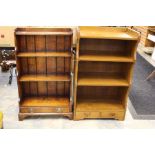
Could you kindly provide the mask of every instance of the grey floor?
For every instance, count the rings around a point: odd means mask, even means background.
[[[132,101],[132,104],[136,111],[139,116],[146,118],[148,117],[150,119],[155,119],[155,79],[147,80],[146,79],[149,74],[154,70],[154,67],[140,55],[138,53],[137,56],[137,60],[134,68],[134,72],[132,84],[129,96],[131,101]]]
[[[33,129],[31,128],[38,129],[42,128],[61,129],[75,129],[79,128],[92,129],[126,129],[131,128],[129,129],[142,128],[155,128],[155,121],[153,120],[137,120],[133,119],[129,111],[128,109],[127,111],[126,117],[125,121],[109,120],[104,120],[100,119],[96,120],[95,119],[89,120],[73,121],[66,118],[60,117],[38,117],[25,119],[24,121],[18,121],[18,94],[16,81],[16,77],[13,77],[13,82],[11,86],[7,84],[8,82],[9,73],[0,73],[0,111],[2,111],[4,115],[3,123],[4,127],[4,129]],[[128,105],[131,105],[130,101],[128,101]]]

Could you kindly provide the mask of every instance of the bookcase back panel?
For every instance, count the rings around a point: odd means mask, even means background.
[[[22,75],[27,74],[38,74],[36,75],[43,74],[48,74],[46,75],[55,74],[69,74],[70,72],[71,66],[70,68],[71,62],[71,58],[59,57],[55,58],[57,57],[37,57],[33,58],[19,58],[19,61],[21,68],[20,74]]]
[[[128,88],[126,87],[101,87],[95,86],[97,87],[88,86],[90,87],[86,86],[81,86],[83,87],[78,87],[77,90],[77,100],[80,99],[78,100],[82,99],[86,99],[91,100],[89,99],[98,100],[103,99],[112,100],[110,99],[119,100],[123,100],[125,95],[127,92]]]
[[[51,35],[53,36],[43,35],[18,35],[20,36],[16,36],[17,42],[17,53],[24,52],[45,52],[60,51],[58,52],[69,51],[67,52],[71,51],[72,36],[57,36]]]
[[[16,52],[18,53],[19,51],[22,52],[26,52],[27,50],[27,43],[26,36],[16,36],[16,40],[17,48]]]
[[[79,55],[86,54],[97,54],[114,55],[120,55],[129,56],[133,56],[133,50],[132,48],[134,44],[135,46],[137,42],[136,41],[120,40],[103,39],[80,39],[80,44]]]
[[[68,82],[24,82],[23,84],[22,82],[22,86],[23,90],[22,88],[23,97],[31,97],[35,96],[37,97],[46,96],[48,97],[52,96],[56,97],[60,96],[65,97],[69,97],[70,93],[70,83]]]
[[[116,75],[120,76],[125,77],[128,72],[129,74],[132,64],[132,63],[115,62],[92,62],[94,61],[85,62],[81,61],[80,63],[79,61],[79,75],[82,74],[82,75],[87,74],[95,74],[93,75],[99,74],[112,75]]]

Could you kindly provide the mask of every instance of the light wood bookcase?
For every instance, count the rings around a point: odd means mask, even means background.
[[[133,30],[127,28],[107,27],[79,27],[77,48],[75,65],[74,92],[74,120],[78,120],[86,118],[111,118],[120,120],[124,120],[127,104],[127,98],[132,76],[133,68],[134,63],[136,59],[136,50],[139,39],[139,33]]]
[[[16,51],[16,55],[18,75],[17,80],[18,84],[19,96],[19,120],[23,120],[26,116],[45,115],[60,115],[67,116],[72,119],[72,107],[73,103],[72,98],[72,85],[73,77],[72,79],[73,66],[72,41],[72,30],[67,28],[17,28],[15,32]]]

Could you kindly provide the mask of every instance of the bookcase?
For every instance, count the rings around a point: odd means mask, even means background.
[[[108,118],[120,120],[124,120],[127,106],[127,98],[132,76],[133,68],[134,63],[136,59],[136,50],[139,39],[139,33],[133,30],[127,28],[119,27],[79,27],[78,34],[77,52],[76,53],[74,87],[74,120],[78,120],[88,118]]]
[[[59,115],[66,116],[72,119],[72,108],[73,104],[72,95],[72,87],[73,77],[72,79],[73,66],[72,41],[72,30],[68,28],[17,28],[15,31],[16,53],[17,66],[18,74],[17,78],[19,94],[19,120],[23,120],[26,116],[45,115]]]

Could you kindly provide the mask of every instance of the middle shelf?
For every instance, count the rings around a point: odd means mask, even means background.
[[[70,81],[70,76],[67,74],[61,75],[63,74],[60,74],[56,75],[24,75],[19,78],[20,83],[21,82],[32,81],[67,81],[65,82]]]
[[[131,82],[128,77],[129,75],[130,77],[130,70],[133,64],[134,63],[126,62],[104,62],[86,61],[81,61],[76,63],[78,63],[78,71],[77,86],[129,86]]]
[[[17,55],[17,57],[71,57],[71,53],[67,51],[65,52],[56,52],[52,51],[50,52],[19,52]]]
[[[129,86],[129,81],[128,83],[127,79],[124,78],[120,75],[108,75],[100,73],[96,74],[98,73],[95,74],[91,73],[82,73],[84,74],[79,74],[78,80],[77,83],[78,86]]]
[[[125,56],[117,55],[113,56],[101,54],[100,55],[94,54],[83,54],[79,56],[79,60],[82,61],[103,61],[107,62],[105,61],[110,62],[108,61],[115,62],[134,62],[134,59],[130,56]]]

